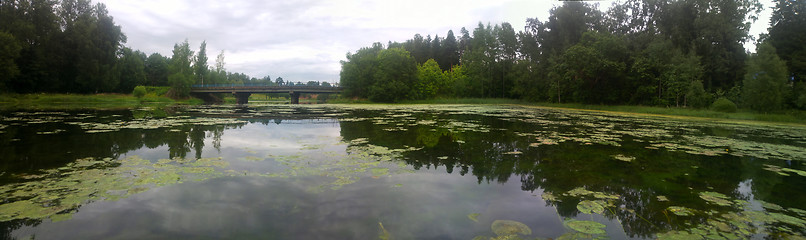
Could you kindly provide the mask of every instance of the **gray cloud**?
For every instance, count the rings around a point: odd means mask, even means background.
[[[345,60],[346,52],[353,52],[374,42],[404,41],[416,34],[445,36],[448,30],[453,30],[457,35],[463,26],[472,31],[479,21],[494,24],[508,21],[517,30],[522,30],[526,17],[536,17],[546,21],[550,7],[560,3],[556,1],[514,0],[479,1],[453,0],[442,1],[422,0],[396,1],[308,0],[292,1],[228,0],[174,0],[170,1],[154,0],[96,0],[106,4],[109,11],[128,37],[127,46],[150,54],[156,52],[170,57],[174,44],[188,39],[195,51],[201,42],[206,40],[210,66],[214,64],[215,56],[224,49],[227,71],[240,72],[258,78],[268,75],[275,78],[279,76],[292,81],[338,81],[340,65],[339,60]],[[600,4],[605,8],[609,3]]]

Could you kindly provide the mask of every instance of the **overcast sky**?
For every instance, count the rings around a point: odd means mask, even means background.
[[[339,82],[340,60],[346,60],[345,55],[375,42],[404,41],[416,34],[445,37],[448,30],[453,30],[455,35],[460,36],[459,30],[464,27],[471,31],[480,22],[496,24],[507,21],[518,31],[523,29],[526,18],[537,18],[544,22],[548,17],[549,10],[561,2],[549,0],[394,0],[369,1],[365,0],[275,0],[269,1],[251,0],[94,0],[106,4],[109,11],[128,38],[127,46],[150,54],[155,52],[170,57],[174,44],[188,39],[192,50],[197,51],[201,42],[206,40],[209,63],[212,67],[217,55],[224,49],[227,71],[244,73],[253,77],[261,78],[268,75],[274,79],[278,77],[297,82],[318,81]],[[754,26],[750,33],[755,35],[766,30],[769,19],[769,10]],[[611,5],[611,1],[598,1],[603,10]],[[770,6],[769,0],[761,0],[766,6]],[[754,48],[751,43],[745,47]]]

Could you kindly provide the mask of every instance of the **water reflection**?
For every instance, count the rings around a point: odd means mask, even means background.
[[[526,110],[506,108],[480,111],[418,108],[383,109],[308,107],[204,107],[179,110],[170,114],[150,113],[143,110],[60,114],[29,114],[17,121],[13,113],[5,113],[0,136],[2,184],[17,182],[26,174],[35,174],[40,169],[55,169],[81,158],[120,158],[137,155],[147,159],[197,159],[222,157],[231,170],[264,173],[280,168],[288,156],[303,158],[313,164],[346,154],[346,143],[354,142],[391,149],[405,149],[397,159],[417,172],[391,175],[386,178],[346,178],[355,183],[335,191],[310,191],[309,183],[333,178],[324,172],[285,179],[229,176],[155,189],[115,202],[101,201],[82,207],[72,220],[57,224],[38,220],[14,220],[1,223],[5,237],[24,236],[26,231],[48,238],[44,233],[57,233],[87,226],[95,227],[74,237],[83,238],[128,237],[182,237],[241,238],[266,237],[309,239],[337,237],[366,239],[378,237],[378,221],[401,238],[468,238],[490,234],[489,225],[496,219],[516,219],[533,228],[542,238],[563,235],[563,218],[592,219],[606,223],[610,237],[654,238],[657,234],[676,230],[694,232],[693,226],[713,224],[710,220],[732,213],[748,215],[748,209],[759,211],[766,209],[762,203],[774,203],[782,209],[767,212],[785,212],[806,208],[805,178],[794,174],[787,176],[765,169],[772,165],[798,170],[806,169],[800,161],[755,158],[750,156],[698,154],[655,147],[658,137],[623,134],[614,141],[613,132],[647,130],[643,120],[598,115],[592,126],[581,130],[575,126],[594,117],[557,112],[521,114]],[[777,132],[745,127],[697,126],[687,122],[681,129],[659,126],[651,130],[661,132],[671,139],[682,139],[694,135],[798,145],[775,137]],[[221,123],[208,125],[184,124],[154,129],[125,129],[91,134],[68,121],[109,122],[153,118],[161,119],[176,115],[203,118],[238,119],[238,123]],[[599,215],[582,214],[577,204],[584,200],[596,200],[595,194],[567,194],[579,189],[618,197],[603,201],[614,205]],[[754,233],[806,235],[804,226],[793,220],[772,222]],[[720,207],[703,199],[702,192],[723,193],[733,201],[744,200],[749,207],[738,204]],[[531,133],[585,134],[585,139],[551,142]],[[97,213],[112,219],[104,220],[117,223],[126,216],[141,220],[160,219],[165,223],[129,222],[122,226],[98,224]],[[695,216],[678,216],[669,210],[670,205],[699,210]],[[469,222],[465,215],[480,212],[480,223]],[[632,161],[618,160],[616,155],[628,155]],[[375,166],[354,165],[367,172]],[[135,230],[152,229],[152,236]],[[290,164],[283,169],[305,170]],[[130,229],[123,233],[115,232],[114,228]],[[733,222],[732,229],[743,230]]]

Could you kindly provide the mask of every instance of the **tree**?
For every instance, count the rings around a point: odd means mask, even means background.
[[[452,30],[449,30],[445,39],[442,44],[442,55],[441,57],[443,62],[440,62],[440,68],[448,70],[454,66],[459,64],[459,52],[458,45],[457,41]]]
[[[65,71],[63,80],[73,84],[68,84],[70,90],[83,93],[96,92],[107,92],[115,90],[118,84],[114,75],[113,69],[117,60],[117,55],[121,43],[125,43],[125,38],[119,26],[115,25],[104,4],[99,3],[93,7],[88,0],[68,0],[62,1],[60,10],[64,31],[65,41],[69,44],[62,50],[66,51]]]
[[[373,77],[377,80],[371,86],[369,90],[369,99],[378,102],[395,102],[407,98],[410,91],[410,87],[416,80],[417,66],[416,62],[409,52],[401,48],[394,48],[380,51],[377,58],[378,66]]]
[[[703,79],[705,88],[710,91],[714,91],[718,89],[726,90],[735,86],[744,74],[745,50],[742,43],[750,39],[748,32],[751,22],[755,19],[761,8],[758,0],[720,0],[716,1],[702,0],[689,0],[685,1],[672,1],[662,8],[657,21],[658,31],[673,41],[674,46],[686,52],[693,51],[700,57],[704,70]]]
[[[17,42],[13,35],[5,32],[0,32],[0,91],[6,90],[6,84],[19,74],[19,70],[14,60],[19,57],[21,49],[22,49]]]
[[[437,62],[433,59],[430,59],[417,67],[417,79],[411,90],[410,95],[412,99],[430,99],[447,92],[448,85],[447,84],[447,76],[444,75]]]
[[[216,56],[215,71],[218,72],[226,72],[224,51],[223,49],[217,57]]]
[[[206,52],[206,41],[203,41],[200,46],[199,52],[198,52],[193,60],[193,70],[196,80],[196,84],[204,84],[204,78],[207,74],[209,70],[207,62],[208,58]]]
[[[561,102],[564,95],[572,101],[577,102],[602,104],[603,103],[616,103],[624,100],[628,93],[624,91],[625,82],[626,58],[624,54],[626,47],[621,39],[608,33],[586,32],[579,43],[568,49],[559,59],[559,64],[555,69],[554,82],[552,86],[552,94],[556,92],[557,101]]]
[[[146,59],[144,68],[147,80],[146,83],[152,86],[168,86],[168,80],[167,80],[169,73],[170,60],[163,56],[158,53],[153,53]]]
[[[710,102],[710,98],[709,94],[705,91],[704,87],[701,81],[694,80],[689,83],[685,101],[687,106],[695,108],[704,108],[708,106]]]
[[[776,48],[778,56],[786,62],[789,71],[795,82],[806,82],[806,44],[803,43],[806,39],[806,31],[802,30],[806,28],[806,1],[775,0],[776,5],[771,18],[771,25],[769,29],[769,36],[768,41]]]
[[[354,54],[347,53],[347,61],[341,61],[342,68],[340,74],[340,84],[344,89],[343,95],[348,97],[369,98],[369,90],[376,80],[375,75],[376,69],[378,65],[378,54],[383,50],[383,46],[379,43],[375,42],[371,47],[365,47],[360,49]]]
[[[275,83],[279,86],[281,86],[285,84],[285,83],[282,77],[277,77],[277,80],[276,78]]]
[[[763,42],[757,45],[757,52],[750,57],[747,62],[747,72],[745,75],[743,85],[743,104],[753,110],[764,112],[774,111],[783,108],[784,98],[786,95],[788,79],[786,65],[784,61],[780,59],[776,53],[776,49],[768,42]]]
[[[145,84],[146,80],[146,76],[144,68],[144,64],[145,54],[141,52],[133,50],[127,47],[126,47],[121,50],[121,56],[115,67],[115,77],[119,85],[116,92],[123,93],[130,93],[136,86]]]
[[[185,98],[189,96],[191,86],[194,82],[193,71],[191,64],[193,57],[193,53],[190,49],[187,39],[182,44],[175,44],[171,61],[170,73],[168,80],[172,88],[173,96],[179,98]]]

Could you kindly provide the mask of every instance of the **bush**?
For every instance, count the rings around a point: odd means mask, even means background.
[[[711,110],[720,112],[733,113],[737,111],[737,106],[733,102],[726,98],[723,97],[718,99],[710,106]]]
[[[687,106],[695,108],[704,108],[708,106],[708,102],[710,102],[710,97],[708,93],[706,93],[702,84],[700,81],[695,80],[690,83],[688,91],[686,95],[686,100]]]
[[[146,95],[147,92],[145,87],[143,86],[138,86],[133,89],[132,95],[138,98],[141,98]]]

